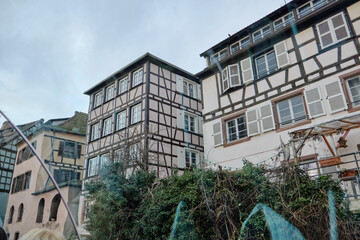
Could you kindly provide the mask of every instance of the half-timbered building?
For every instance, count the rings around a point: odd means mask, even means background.
[[[200,55],[206,59],[207,67],[197,74],[201,81],[203,96],[204,138],[204,149],[206,161],[232,168],[242,168],[243,158],[255,163],[269,162],[281,154],[282,158],[299,161],[301,166],[313,174],[331,173],[335,177],[344,179],[342,173],[350,169],[359,171],[358,161],[360,146],[360,62],[359,58],[360,16],[360,2],[353,0],[294,0],[222,41]],[[357,176],[353,175],[350,189],[355,196],[360,192],[354,186],[360,183]]]
[[[6,209],[5,225],[5,229],[10,235],[10,239],[18,239],[27,232],[34,228],[47,228],[61,232],[64,236],[68,237],[75,233],[75,229],[72,225],[66,209],[58,193],[49,177],[38,160],[24,141],[19,141],[17,145],[17,152],[9,198]],[[83,171],[83,163],[85,148],[85,136],[87,116],[86,113],[76,112],[74,116],[70,118],[53,119],[41,124],[28,138],[37,153],[43,160],[54,177],[71,209],[74,216],[78,213],[79,199],[81,191],[81,182]]]
[[[201,88],[197,79],[190,73],[148,53],[142,56],[121,69],[85,92],[90,98],[88,115],[86,161],[84,184],[88,181],[97,178],[100,168],[108,161],[128,161],[129,169],[134,169],[139,166],[150,171],[155,171],[158,177],[170,176],[174,169],[182,170],[193,167],[201,167],[203,153]],[[80,221],[86,221],[89,203],[82,197],[82,210],[79,215]],[[85,236],[87,231],[83,231]]]

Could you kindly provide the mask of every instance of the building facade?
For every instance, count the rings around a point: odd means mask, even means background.
[[[85,92],[90,98],[87,129],[86,162],[84,174],[84,184],[93,179],[97,179],[99,169],[109,160],[126,162],[130,173],[139,168],[156,172],[158,177],[170,176],[175,168],[181,170],[193,167],[200,167],[203,154],[202,120],[201,113],[202,109],[200,84],[193,75],[169,63],[150,54],[147,53]],[[86,192],[83,186],[84,190],[80,207],[79,218],[80,222],[86,222],[89,204],[86,200]],[[86,236],[86,231],[82,229],[84,236]]]
[[[17,133],[13,130],[11,126],[8,122],[4,122],[2,127],[0,131],[0,226],[3,226],[5,215],[7,202],[10,191],[10,187],[14,168],[16,157],[17,149],[16,145],[22,140]],[[25,136],[29,136],[39,129],[43,123],[43,119],[37,121],[17,126],[24,134]]]
[[[61,201],[58,193],[46,172],[42,167],[38,160],[24,141],[20,141],[17,145],[16,163],[14,169],[12,184],[7,206],[5,222],[5,229],[10,235],[10,239],[17,239],[30,230],[37,227],[44,227],[61,232],[67,237],[74,234],[74,229],[67,214],[65,206]],[[76,112],[74,116],[70,118],[56,119],[50,120],[43,124],[28,138],[36,151],[46,164],[60,187],[63,194],[71,209],[74,216],[76,216],[78,209],[79,197],[81,190],[81,185],[80,181],[83,171],[83,160],[85,149],[85,136],[87,115],[84,113]]]
[[[196,75],[200,78],[203,92],[204,142],[205,157],[208,162],[235,169],[243,166],[243,158],[255,163],[270,163],[276,159],[300,162],[301,166],[313,174],[331,174],[337,178],[342,178],[341,171],[359,170],[359,165],[356,159],[359,159],[360,141],[359,121],[360,117],[360,63],[359,59],[360,13],[360,2],[340,0],[294,0],[224,40],[201,54],[207,62],[207,67]],[[351,193],[356,196],[360,189],[354,187],[359,184],[358,176],[347,182]]]

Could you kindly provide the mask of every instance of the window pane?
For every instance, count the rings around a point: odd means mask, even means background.
[[[241,40],[240,44],[241,42],[241,48],[243,48],[249,45],[250,43],[250,38],[248,38],[250,37],[246,38],[242,40]]]
[[[342,27],[337,29],[336,28],[335,33],[337,41],[339,41],[348,37],[348,36],[345,26]]]
[[[348,80],[348,84],[353,105],[356,106],[360,105],[360,78],[358,77],[350,80]]]
[[[260,39],[261,39],[261,33],[262,32],[258,31],[253,34],[253,38],[254,42]]]
[[[228,137],[229,141],[233,141],[237,139],[236,132],[235,120],[231,120],[227,122],[228,133]]]
[[[275,52],[270,52],[272,53],[267,54],[268,70],[269,74],[270,73],[274,72],[277,68],[277,64],[275,56]]]
[[[266,68],[265,60],[265,56],[263,56],[256,59],[256,65],[258,72],[258,78],[259,78],[266,75],[267,71]]]
[[[270,34],[271,32],[271,30],[270,26],[268,26],[262,29],[263,33],[263,36],[261,37],[264,37]]]
[[[232,54],[240,50],[240,46],[239,43],[237,43],[235,44],[230,47],[231,53]]]
[[[237,118],[238,130],[238,138],[242,138],[247,136],[246,125],[245,116],[244,116]]]
[[[333,41],[330,33],[327,34],[322,36],[321,39],[322,42],[324,47],[333,43]]]

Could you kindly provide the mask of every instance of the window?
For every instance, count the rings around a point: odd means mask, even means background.
[[[109,164],[110,162],[110,154],[108,153],[106,154],[104,154],[100,156],[100,168],[102,168],[104,166]]]
[[[299,95],[277,103],[276,104],[280,126],[283,126],[297,122],[307,119],[302,95]]]
[[[241,84],[240,77],[240,72],[238,64],[232,64],[234,65],[230,65],[223,69],[222,73],[222,77],[223,89],[224,92],[229,89],[229,88],[238,86]]]
[[[63,156],[64,158],[68,158],[75,159],[80,158],[81,152],[81,145],[76,143],[77,142],[64,141],[60,141],[59,146],[58,156]]]
[[[91,157],[88,161],[87,169],[88,177],[89,177],[93,176],[97,174],[97,162],[98,158],[96,157],[92,158]]]
[[[121,94],[127,91],[128,87],[128,77],[126,77],[120,80],[119,81],[119,94]]]
[[[23,188],[24,190],[29,188],[30,184],[31,176],[31,171],[25,173],[25,177],[24,188]]]
[[[127,156],[126,155],[125,147],[122,147],[122,148],[115,150],[114,157],[114,162],[119,162],[123,160],[125,160],[123,159]]]
[[[131,107],[131,119],[130,123],[133,124],[134,124],[141,121],[141,103]]]
[[[350,36],[349,32],[343,13],[340,13],[318,24],[317,25],[317,30],[318,32],[321,45],[322,48],[333,45],[334,44],[349,37]]]
[[[245,114],[234,119],[232,119],[226,122],[227,140],[229,142],[237,140],[243,138],[247,137],[247,132],[246,125]]]
[[[136,86],[142,83],[143,81],[143,70],[142,68],[138,70],[134,72],[133,71],[132,87]]]
[[[112,130],[112,121],[111,117],[106,119],[103,122],[102,136],[106,136],[110,134],[111,134]]]
[[[69,182],[73,180],[79,180],[80,178],[80,172],[78,172],[74,170],[58,169],[54,169],[54,177],[57,183],[62,183]]]
[[[14,239],[14,240],[18,240],[19,238],[20,233],[19,232],[15,232]]]
[[[43,221],[43,217],[45,202],[44,198],[42,198],[39,202],[38,207],[36,221],[36,223],[41,223]]]
[[[264,27],[257,31],[253,33],[253,42],[255,42],[265,37],[271,33],[271,30],[270,25],[268,25]]]
[[[102,103],[102,91],[99,92],[95,94],[94,95],[94,101],[93,105],[94,104],[93,106],[94,108],[101,105]]]
[[[24,174],[20,175],[13,179],[12,192],[13,193],[14,193],[28,189],[30,184],[31,175],[31,171],[29,171]]]
[[[210,56],[210,64],[215,64],[213,63],[218,62],[226,58],[228,54],[227,51],[227,49],[225,49],[221,50],[221,51],[214,54]]]
[[[294,18],[293,13],[290,13],[286,15],[285,16],[278,19],[274,21],[273,26],[274,24],[274,29],[275,31],[279,30],[288,25],[292,23],[293,21],[294,23]]]
[[[233,54],[240,50],[241,49],[242,49],[250,45],[250,37],[246,37],[242,39],[234,44],[230,46],[230,50],[231,54]]]
[[[84,201],[84,210],[83,221],[87,221],[88,219],[88,215],[91,209],[91,205],[93,205],[88,201]]]
[[[122,111],[118,113],[117,112],[116,119],[116,130],[120,130],[125,128],[126,126],[126,110]]]
[[[185,112],[184,117],[185,130],[191,132],[196,132],[196,126],[195,121],[196,123],[195,119],[196,117],[192,115],[190,115],[186,113]]]
[[[60,204],[61,198],[59,194],[58,194],[52,199],[50,211],[49,221],[56,221],[57,219],[58,209]]]
[[[350,98],[352,107],[359,106],[360,106],[360,76],[356,76],[356,77],[350,79],[346,81]]]
[[[186,149],[185,154],[185,156],[186,168],[195,167],[197,166],[197,153],[188,149]]]
[[[13,205],[10,209],[9,213],[8,224],[12,223],[13,221],[14,210],[14,206]]]
[[[276,71],[277,69],[277,63],[274,51],[270,51],[256,58],[255,61],[257,71],[257,75],[258,79],[263,77]]]
[[[136,143],[129,146],[129,162],[132,163],[140,162],[141,160],[141,143]]]
[[[17,222],[21,222],[22,220],[24,209],[24,205],[21,203],[18,210],[18,215]]]
[[[186,81],[183,81],[183,93],[188,96],[193,97],[195,97],[194,92],[194,84],[191,83]]]
[[[19,151],[17,160],[17,164],[19,164],[32,157],[33,155],[33,154],[30,148],[28,146]],[[38,142],[34,141],[32,144],[32,146],[33,146],[35,150],[36,148],[36,143]]]
[[[99,138],[99,123],[97,123],[91,126],[91,135],[90,139],[91,141],[95,140]]]
[[[105,88],[105,101],[108,101],[112,99],[113,97],[114,99],[114,93],[115,85],[113,84]]]
[[[316,10],[323,6],[327,3],[327,0],[313,0],[301,6],[297,9],[298,15],[299,18],[303,17]]]

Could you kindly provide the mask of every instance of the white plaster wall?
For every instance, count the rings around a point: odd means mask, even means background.
[[[347,10],[349,14],[350,19],[352,19],[352,20],[360,16],[360,2],[358,2],[348,7]]]

